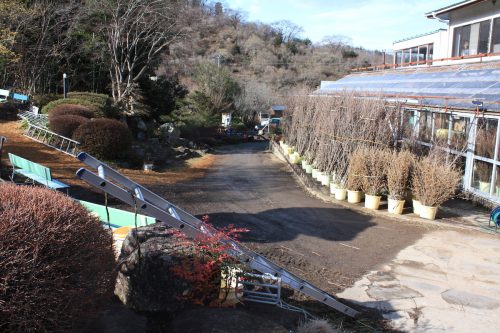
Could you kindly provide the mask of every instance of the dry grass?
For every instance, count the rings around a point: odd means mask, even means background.
[[[387,186],[390,198],[396,200],[404,200],[410,185],[410,176],[415,159],[415,157],[410,151],[402,151],[400,152],[392,152],[391,156],[389,156],[386,167],[387,181]]]
[[[92,190],[90,186],[76,178],[75,173],[78,169],[85,166],[80,161],[75,158],[57,151],[44,145],[34,141],[24,136],[19,121],[0,121],[0,135],[7,137],[8,141],[4,146],[4,150],[2,158],[2,166],[10,166],[7,153],[10,152],[23,157],[34,162],[39,163],[50,168],[52,172],[53,177],[70,185],[74,186],[78,186]],[[205,156],[188,161],[186,166],[174,168],[161,172],[143,172],[142,170],[124,169],[119,169],[124,175],[143,185],[153,185],[172,184],[177,182],[181,182],[203,177],[215,161],[214,155],[205,155]]]
[[[307,321],[301,324],[297,329],[297,333],[341,333],[341,330],[334,328],[327,320],[321,319],[317,319],[313,320]]]

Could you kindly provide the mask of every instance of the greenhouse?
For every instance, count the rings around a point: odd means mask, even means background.
[[[406,68],[402,69],[351,74],[337,81],[323,81],[319,89],[312,94],[319,96],[334,96],[342,92],[350,91],[362,98],[382,97],[389,102],[402,105],[401,124],[401,140],[415,139],[424,148],[435,145],[441,147],[457,157],[463,171],[463,189],[490,201],[500,202],[500,157],[499,150],[500,132],[498,124],[500,117],[500,62],[466,64],[451,66]]]

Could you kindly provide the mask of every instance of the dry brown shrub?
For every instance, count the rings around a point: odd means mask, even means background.
[[[284,131],[284,137],[286,142],[295,147],[302,156],[316,167],[334,176],[335,182],[345,185],[347,180],[350,156],[358,147],[369,146],[381,148],[392,147],[398,135],[401,109],[399,105],[390,105],[380,98],[360,98],[349,92],[345,92],[335,96],[312,96],[304,95],[292,97],[288,102],[287,120]]]
[[[419,158],[414,165],[412,177],[412,187],[413,195],[420,201],[422,205],[435,207],[440,205],[454,196],[457,190],[461,180],[461,174],[454,161],[449,159],[444,153],[434,151],[427,156]]]
[[[349,169],[347,179],[347,189],[354,191],[361,191],[363,184],[363,176],[366,171],[365,166],[366,168],[366,162],[365,155],[361,149],[359,149],[352,153],[349,159]]]
[[[49,122],[53,118],[61,116],[73,115],[78,116],[84,117],[89,119],[94,117],[94,112],[88,108],[84,106],[73,104],[62,104],[57,106],[50,110],[48,114]]]
[[[97,219],[93,217],[81,206],[63,194],[43,188],[0,184],[0,331],[9,332],[65,332],[73,330],[76,324],[98,309],[99,304],[112,294],[114,283],[114,255],[112,245],[112,236],[102,227]]]
[[[64,115],[50,118],[49,127],[52,131],[67,138],[71,138],[75,130],[81,125],[91,120],[82,116],[72,115]]]
[[[407,192],[410,187],[410,177],[415,158],[415,157],[410,151],[401,151],[399,152],[392,152],[392,153],[387,162],[386,170],[387,178],[387,186],[390,198],[396,200],[404,200],[406,196]]]
[[[364,168],[364,172],[362,176],[362,188],[363,192],[369,195],[381,195],[387,188],[387,181],[386,166],[391,155],[390,151],[387,149],[379,149],[372,147],[368,148],[364,148],[360,149],[360,153],[364,155],[365,164]]]
[[[297,333],[339,333],[342,331],[341,330],[334,328],[327,320],[321,319],[315,319],[313,320],[307,321],[301,324],[297,329]]]

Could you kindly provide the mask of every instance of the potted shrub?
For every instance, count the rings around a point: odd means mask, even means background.
[[[362,174],[362,180],[361,185],[362,189],[365,194],[365,208],[376,210],[379,209],[382,193],[386,187],[386,164],[388,159],[389,153],[386,149],[370,148],[361,149],[360,152],[364,157],[364,166]]]
[[[357,150],[349,157],[349,165],[347,181],[347,194],[349,203],[357,203],[361,202],[362,194],[361,190],[362,188],[362,176],[365,171],[365,157],[361,150]]]
[[[334,181],[335,185],[334,194],[336,200],[342,200],[340,201],[346,200],[347,196],[346,181],[346,179],[341,177],[336,175],[335,173]]]
[[[428,219],[435,219],[438,207],[447,200],[453,197],[461,181],[461,175],[457,167],[452,163],[446,161],[445,157],[435,154],[418,159],[414,165],[412,179],[412,186],[414,193],[418,193],[418,198],[421,204],[420,211],[420,217]]]
[[[387,176],[388,200],[388,212],[401,215],[402,213],[408,189],[410,185],[410,174],[414,159],[414,155],[410,151],[393,152],[387,163],[387,168],[386,172]]]

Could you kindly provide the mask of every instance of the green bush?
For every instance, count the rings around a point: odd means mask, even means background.
[[[86,107],[92,111],[97,112],[100,106],[96,104],[86,100],[73,98],[67,98],[65,99],[60,99],[50,102],[42,108],[42,113],[47,114],[54,108],[60,105],[68,104],[77,105],[83,106]]]
[[[122,157],[127,153],[132,143],[132,134],[126,125],[116,120],[101,118],[93,119],[77,128],[73,134],[73,139],[81,143],[81,149],[101,159],[114,159]]]
[[[55,94],[41,94],[39,95],[34,95],[31,100],[34,105],[40,108],[42,108],[49,103],[53,101],[61,98],[61,95]]]
[[[94,117],[94,112],[88,108],[84,106],[73,104],[60,104],[50,110],[48,114],[49,122],[50,122],[52,118],[69,115],[74,115],[84,117],[90,119]]]
[[[49,128],[54,132],[67,138],[71,138],[74,132],[78,127],[87,122],[90,121],[88,118],[82,116],[76,115],[62,115],[55,117],[49,118]]]
[[[48,113],[55,107],[62,104],[72,104],[84,106],[88,108],[95,113],[96,116],[101,117],[115,117],[119,114],[119,110],[114,106],[111,98],[105,95],[86,92],[73,92],[68,94],[68,98],[64,99],[59,99],[51,102],[46,105],[42,108],[42,113]]]
[[[38,187],[5,184],[0,184],[0,326],[2,332],[69,332],[96,312],[103,303],[112,297],[115,278],[114,267],[115,263],[112,237],[86,209],[70,198],[58,192]]]

